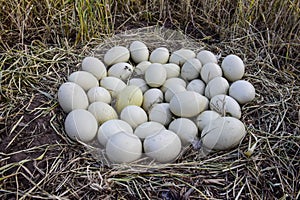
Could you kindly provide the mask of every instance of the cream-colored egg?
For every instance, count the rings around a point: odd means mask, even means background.
[[[249,102],[253,100],[255,97],[255,89],[253,85],[249,82],[244,80],[240,80],[233,82],[229,89],[229,95],[239,102],[240,104],[244,104]]]
[[[157,134],[158,133],[163,130],[166,130],[165,126],[164,126],[160,123],[153,121],[148,121],[150,122],[145,122],[136,127],[135,131],[134,129],[134,134],[138,136],[141,140],[143,140],[147,137],[151,135]]]
[[[144,143],[144,148],[145,154],[156,161],[161,163],[165,163],[174,161],[179,154],[181,150],[181,143],[180,139],[174,132],[167,130],[163,130],[158,133],[154,135],[151,135],[145,138]]]
[[[235,55],[231,54],[231,55],[226,56],[222,62],[221,67],[223,71],[224,76],[227,80],[232,82],[241,79],[244,75],[245,70],[245,66],[241,58]]]
[[[221,77],[216,77],[210,81],[209,82],[206,87],[205,90],[205,96],[210,99],[217,95],[222,94],[227,94],[229,88],[229,84],[227,80],[225,78]]]
[[[177,64],[173,63],[168,63],[163,65],[166,70],[167,74],[167,79],[177,77],[180,75],[180,68]]]
[[[188,84],[186,88],[189,91],[194,91],[202,95],[204,95],[205,88],[205,84],[202,80],[198,79],[195,79],[190,82]]]
[[[195,52],[191,51],[193,50],[187,49],[185,49],[183,48],[173,52],[170,57],[169,61],[170,63],[174,63],[180,66],[182,66],[186,61],[187,60],[191,58],[195,58],[196,56]]]
[[[164,125],[168,125],[170,122],[172,118],[172,114],[170,110],[169,103],[159,103],[161,104],[157,104],[152,107],[149,112],[149,119],[150,121],[154,121],[160,123]]]
[[[98,126],[98,124],[95,118],[91,113],[86,110],[82,109],[75,109],[68,114],[65,120],[65,130],[67,134],[71,139],[75,140],[76,138],[81,141],[85,142],[89,142],[93,140],[96,135]]]
[[[126,86],[126,85],[121,79],[114,77],[105,77],[100,81],[100,85],[104,88],[108,90],[113,98],[115,98],[119,92],[125,88]]]
[[[111,66],[108,71],[108,76],[115,77],[120,79],[124,81],[127,81],[131,76],[133,72],[133,66],[128,63],[122,62],[118,63],[117,63]]]
[[[117,113],[116,112],[113,107],[106,103],[102,102],[93,102],[95,103],[90,104],[88,108],[88,111],[92,113],[96,119],[99,124],[102,124],[107,121],[113,119],[117,119],[118,117]]]
[[[138,159],[142,156],[142,143],[140,139],[135,135],[131,133],[124,132],[120,132],[110,137],[106,145],[106,154],[109,160],[114,163],[127,163],[132,162]]]
[[[171,78],[167,79],[163,85],[162,84],[161,91],[165,93],[169,87],[172,87],[174,85],[183,85],[181,86],[186,87],[186,83],[183,79],[179,78]]]
[[[88,105],[89,105],[88,98],[85,92],[80,86],[75,83],[71,82],[66,82],[68,83],[63,83],[60,87],[58,91],[58,100],[59,104],[63,110],[64,112],[68,113],[76,109],[87,109]]]
[[[81,66],[82,70],[85,71],[86,71],[94,75],[97,79],[98,80],[102,79],[102,78],[107,76],[107,71],[105,66],[103,62],[97,58],[93,57],[85,57],[82,61]]]
[[[123,131],[127,133],[133,133],[133,130],[131,126],[126,122],[122,120],[117,119],[113,119],[105,122],[99,127],[97,134],[97,138],[99,143],[104,147],[106,146],[106,144],[110,137],[118,133]]]
[[[231,116],[236,118],[239,119],[241,118],[241,110],[240,106],[236,100],[229,96],[221,94],[222,95],[217,95],[213,97],[210,101],[210,109],[215,111],[217,112],[223,116]]]
[[[164,64],[168,62],[169,58],[169,50],[167,48],[163,47],[159,47],[152,51],[152,53],[150,55],[149,61],[152,63],[159,63]]]
[[[138,87],[134,85],[129,85],[131,86],[127,86],[122,90],[118,93],[116,101],[116,109],[118,113],[122,113],[121,112],[126,106],[131,105],[141,106],[143,102],[143,94],[139,87]]]
[[[155,104],[162,103],[164,98],[163,99],[163,95],[162,91],[156,88],[153,88],[148,90],[144,93],[143,100],[143,104],[142,106],[145,111],[147,111],[151,109]]]
[[[206,110],[199,114],[196,120],[197,127],[198,127],[201,132],[206,126],[210,126],[211,122],[215,120],[220,117],[222,116],[218,113],[212,110]]]
[[[141,124],[148,121],[148,117],[146,113],[141,107],[134,105],[128,105],[130,106],[126,106],[121,112],[120,115],[120,119],[127,122],[130,126],[134,129]]]
[[[201,70],[202,66],[201,62],[196,58],[190,58],[192,59],[188,59],[183,65],[181,69],[181,77],[185,80],[189,81],[195,79],[199,77],[199,74]]]
[[[174,85],[170,86],[167,90],[164,95],[165,96],[165,100],[166,102],[170,102],[173,96],[178,93],[185,91],[186,91],[186,88],[181,85]]]
[[[97,102],[98,101],[103,102],[109,104],[111,103],[111,96],[108,90],[102,87],[94,87],[88,90],[90,91],[87,92],[88,100],[89,98],[89,103]]]
[[[176,94],[173,96],[170,102],[170,109],[173,114],[177,116],[184,117],[193,117],[197,115],[208,108],[208,102],[207,98],[203,96],[198,93],[191,91],[185,91]]]
[[[151,64],[151,62],[147,61],[143,61],[139,63],[134,69],[134,74],[138,76],[142,76],[146,73],[145,72],[147,69]]]
[[[211,51],[205,50],[200,51],[197,55],[197,58],[201,61],[202,65],[204,65],[211,62],[213,63],[217,63],[218,61],[217,62],[217,58]]]
[[[211,80],[216,77],[222,77],[222,70],[220,66],[218,64],[214,63],[209,63],[205,64],[202,68],[200,73],[201,77],[201,79],[206,83],[207,83]]]
[[[185,146],[190,144],[197,139],[198,129],[194,122],[192,120],[185,118],[177,118],[171,122],[168,128],[168,130],[172,131],[178,135],[181,140],[182,145],[184,145]]]
[[[137,64],[143,61],[147,61],[149,57],[149,51],[147,47],[143,42],[139,41],[135,41],[131,43],[129,49],[131,55],[131,59]]]
[[[134,85],[139,87],[143,93],[147,91],[149,88],[147,84],[144,79],[140,78],[133,78],[129,80],[128,85]]]
[[[126,47],[122,46],[115,46],[108,50],[104,56],[104,63],[108,66],[110,66],[117,63],[124,62],[128,62],[128,61],[130,57],[130,53],[128,49]]]
[[[237,146],[241,141],[245,135],[246,133],[245,127],[243,123],[239,120],[235,118],[231,117],[221,117],[214,120],[211,122],[211,126],[206,126],[203,130],[201,134],[202,142],[204,148],[208,149],[221,150],[225,150],[230,149]]]
[[[86,91],[87,91],[93,87],[95,87],[99,86],[99,83],[95,76],[94,77],[91,73],[84,71],[75,71],[77,72],[73,72],[68,78],[68,81],[71,82],[73,82],[77,84],[81,87]]]
[[[167,75],[166,69],[162,66],[164,65],[158,63],[154,63],[150,65],[145,72],[145,80],[147,84],[151,87],[159,87],[165,83]]]

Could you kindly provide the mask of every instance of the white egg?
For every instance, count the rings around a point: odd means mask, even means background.
[[[163,65],[166,70],[167,74],[167,79],[175,77],[178,77],[180,74],[180,68],[177,64],[173,63],[168,63]]]
[[[208,82],[208,83],[205,89],[205,96],[210,99],[217,95],[222,94],[227,94],[229,88],[229,84],[227,80],[225,78],[221,77],[215,77],[215,78]]]
[[[145,111],[147,111],[151,109],[151,107],[155,105],[155,104],[162,103],[164,98],[163,99],[163,95],[162,91],[156,88],[153,88],[148,90],[144,93],[143,100],[143,104],[142,106]]]
[[[115,77],[120,79],[124,81],[127,81],[131,76],[133,72],[133,67],[129,63],[121,62],[119,63],[117,63],[111,66],[108,71],[108,76]]]
[[[244,104],[249,102],[253,100],[255,97],[255,89],[253,85],[249,82],[244,80],[239,80],[232,83],[232,84],[229,88],[229,95],[239,102],[240,104]]]
[[[121,112],[120,115],[120,119],[126,122],[134,129],[141,124],[148,121],[148,117],[146,113],[141,107],[134,105],[128,105],[130,106],[126,106]]]
[[[150,65],[145,72],[145,80],[147,84],[151,87],[159,87],[165,83],[167,75],[166,69],[162,66],[164,65],[158,63],[154,63]]]
[[[193,117],[197,115],[208,108],[208,102],[207,98],[203,96],[198,93],[191,91],[183,91],[185,92],[181,92],[174,95],[170,102],[170,109],[173,114],[177,116],[184,117]]]
[[[161,89],[162,92],[166,92],[168,88],[173,86],[174,85],[183,85],[181,86],[186,87],[186,83],[183,79],[179,78],[169,78],[169,80],[168,78],[162,86]]]
[[[149,88],[147,84],[144,79],[140,78],[133,78],[129,80],[128,85],[134,85],[139,87],[143,93],[147,91]]]
[[[205,84],[202,80],[198,79],[195,79],[190,82],[188,84],[186,88],[189,91],[194,91],[202,95],[204,95],[205,88]]]
[[[130,58],[130,54],[129,50],[125,47],[121,46],[115,46],[108,50],[104,56],[104,63],[108,66],[110,66],[117,63],[124,62],[128,62],[129,58]]]
[[[197,58],[201,61],[202,65],[204,65],[211,62],[213,63],[217,63],[218,61],[217,62],[217,58],[211,51],[205,50],[200,51],[197,55]]]
[[[192,59],[188,59],[183,65],[181,69],[181,77],[185,80],[189,81],[195,79],[199,77],[200,69],[201,71],[202,66],[201,62],[196,58],[190,58]]]
[[[146,155],[161,163],[165,163],[174,161],[179,154],[181,150],[181,143],[180,139],[174,132],[167,130],[163,130],[158,133],[154,135],[151,135],[145,138],[144,143],[144,150]]]
[[[108,90],[113,98],[115,98],[119,92],[125,88],[126,86],[126,85],[121,79],[114,77],[105,77],[100,81],[100,85],[104,88]]]
[[[174,95],[180,92],[186,91],[186,88],[181,85],[171,85],[167,90],[165,93],[165,100],[166,102],[170,102],[170,101]]]
[[[97,138],[99,143],[104,147],[105,147],[107,142],[111,136],[123,131],[127,133],[133,133],[133,130],[131,126],[126,122],[122,120],[117,119],[113,119],[105,122],[99,127],[97,134]]]
[[[84,71],[76,71],[69,75],[68,80],[69,82],[73,82],[77,84],[81,87],[86,91],[93,87],[99,86],[99,83],[95,76],[94,77],[91,73]]]
[[[222,62],[221,67],[223,71],[224,75],[224,76],[227,80],[232,82],[240,79],[244,76],[245,68],[245,66],[241,58],[235,55],[231,54],[231,55],[226,56]]]
[[[90,104],[88,108],[88,111],[92,113],[96,119],[99,124],[102,124],[107,121],[113,119],[117,119],[118,117],[117,113],[116,112],[113,107],[106,103],[102,102],[93,102],[95,103]]]
[[[131,43],[129,49],[131,55],[131,59],[136,63],[139,63],[143,61],[147,61],[149,57],[149,51],[147,47],[143,42],[139,41],[135,41]]]
[[[131,133],[124,132],[120,132],[110,137],[106,145],[106,154],[109,160],[114,163],[127,163],[132,162],[138,159],[142,156],[142,143],[140,139],[135,135]]]
[[[173,52],[170,57],[169,61],[170,63],[174,63],[180,66],[182,66],[186,61],[187,60],[191,58],[195,58],[196,56],[195,52],[191,51],[193,50],[187,49],[185,49],[183,48]]]
[[[93,140],[96,135],[98,126],[98,124],[95,118],[91,113],[86,110],[82,109],[77,109],[72,111],[67,115],[67,116],[65,120],[65,130],[67,134],[71,139],[75,140],[75,138],[76,138],[81,141],[85,142],[89,142]]]
[[[153,121],[148,121],[150,122],[145,122],[136,127],[135,131],[134,129],[134,134],[138,136],[141,140],[143,140],[147,137],[151,135],[157,134],[158,133],[163,130],[166,130],[165,126],[164,126],[160,123]]]
[[[121,112],[126,106],[131,105],[141,106],[143,102],[143,94],[139,87],[138,87],[134,85],[129,85],[131,86],[127,86],[122,90],[118,93],[115,106],[118,113],[122,113]]]
[[[240,106],[236,100],[235,101],[232,97],[225,95],[221,94],[213,97],[210,101],[210,109],[215,111],[222,115],[223,116],[228,116],[228,115],[236,118],[239,119],[241,118],[241,110]]]
[[[245,127],[243,123],[239,120],[235,118],[231,117],[220,117],[211,122],[211,126],[206,126],[203,130],[201,134],[202,142],[204,148],[208,149],[221,150],[225,150],[230,149],[237,146],[241,141],[242,140],[246,133]]]
[[[58,91],[58,100],[59,104],[63,110],[64,112],[68,113],[76,109],[87,109],[88,105],[89,105],[88,98],[85,92],[80,86],[75,83],[71,82],[66,82],[68,83],[63,83],[60,87]]]
[[[89,98],[89,103],[91,103],[99,101],[109,104],[111,103],[111,96],[108,90],[102,87],[94,87],[88,90],[90,91],[87,92],[88,100]]]
[[[211,80],[216,77],[222,77],[222,70],[220,66],[218,64],[214,63],[209,63],[205,64],[202,68],[200,73],[201,77],[201,79],[206,83],[207,83]]]
[[[102,78],[107,76],[107,71],[105,66],[103,62],[97,58],[93,57],[85,57],[82,61],[81,66],[82,70],[85,71],[86,71],[94,75],[97,79],[98,80],[102,79]]]
[[[218,113],[212,110],[206,110],[199,114],[196,120],[197,127],[198,127],[201,132],[206,126],[210,126],[211,122],[215,120],[220,117],[222,116]]]
[[[172,118],[172,114],[170,110],[169,103],[159,103],[161,104],[157,104],[152,107],[149,112],[149,119],[150,121],[154,121],[162,124],[163,125],[168,125],[170,122]]]
[[[147,69],[151,64],[151,62],[147,61],[143,61],[141,62],[134,68],[134,72],[137,76],[141,76],[145,74],[145,72]]]
[[[163,47],[159,47],[152,51],[152,53],[150,55],[149,61],[152,63],[157,63],[164,64],[168,62],[169,58],[169,50],[167,48]]]

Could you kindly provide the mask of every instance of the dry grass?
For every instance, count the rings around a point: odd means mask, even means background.
[[[299,199],[300,195],[300,59],[299,51],[300,47],[300,1],[263,0],[257,1],[234,1],[230,0],[212,1],[127,0],[75,1],[52,0],[48,1],[8,1],[0,0],[0,29],[0,82],[1,86],[0,113],[0,195],[1,199],[236,199]],[[230,53],[234,53],[242,57],[246,64],[246,79],[255,85],[257,96],[254,102],[243,106],[243,120],[249,133],[238,148],[227,152],[214,152],[202,158],[196,150],[186,149],[175,164],[148,166],[135,164],[115,167],[104,166],[82,145],[71,141],[66,137],[62,126],[65,115],[58,106],[56,95],[59,85],[65,81],[68,74],[78,69],[78,63],[107,37],[124,30],[157,24],[181,30],[207,48],[224,56]],[[249,149],[258,139],[253,154]]]

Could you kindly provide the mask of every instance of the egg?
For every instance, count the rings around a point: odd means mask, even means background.
[[[127,163],[132,162],[138,159],[142,156],[142,143],[140,139],[135,135],[130,133],[124,132],[120,132],[110,137],[106,145],[106,154],[109,160],[114,163]]]
[[[161,89],[162,92],[166,92],[169,87],[173,87],[173,85],[183,85],[181,86],[186,87],[186,83],[183,79],[179,78],[169,78],[169,80],[168,78],[162,86]]]
[[[152,108],[151,107],[155,105],[155,104],[162,103],[164,98],[163,99],[163,95],[162,91],[156,88],[153,88],[146,91],[143,96],[143,104],[142,106],[145,111],[147,111]]]
[[[240,106],[236,100],[229,96],[221,94],[222,95],[217,95],[213,97],[210,101],[210,109],[217,112],[223,116],[228,116],[228,115],[236,118],[239,119],[241,118],[241,110]]]
[[[197,115],[208,108],[208,99],[198,93],[191,91],[185,91],[176,94],[173,96],[170,102],[170,109],[173,114],[177,116],[189,118],[187,117],[193,117]]]
[[[96,119],[99,124],[102,124],[107,121],[113,119],[117,119],[118,117],[117,113],[116,112],[113,107],[106,103],[102,102],[93,102],[95,103],[90,104],[88,108],[88,111],[92,113]]]
[[[201,134],[201,138],[202,142],[204,148],[208,149],[221,150],[227,150],[237,146],[245,136],[246,132],[244,124],[239,120],[235,118],[231,117],[221,117],[214,120],[211,122],[211,126],[206,126],[203,130]]]
[[[145,72],[145,80],[147,84],[151,87],[159,87],[165,83],[167,75],[166,69],[162,66],[164,65],[158,63],[154,63],[150,65]]]
[[[87,96],[89,100],[89,103],[97,102],[98,101],[103,102],[109,104],[110,104],[111,100],[111,96],[109,92],[109,91],[102,87],[94,87],[90,89],[89,89],[87,93]]]
[[[71,82],[66,82],[68,83],[64,83],[59,87],[58,94],[58,100],[59,104],[65,113],[68,113],[76,109],[87,109],[88,105],[89,105],[88,98],[85,92],[80,86],[75,83]]]
[[[104,56],[104,63],[108,66],[110,66],[117,63],[124,62],[128,62],[128,61],[130,57],[130,53],[128,49],[126,47],[122,46],[117,46],[113,47],[106,52]]]
[[[147,61],[143,61],[139,63],[134,69],[134,74],[138,76],[142,76],[146,73],[145,72],[147,69],[151,64],[151,62]]]
[[[168,125],[170,122],[172,118],[172,114],[170,110],[169,103],[159,103],[161,104],[157,104],[152,107],[149,112],[149,119],[150,121],[154,121],[162,124],[163,125]]]
[[[167,130],[163,130],[158,133],[154,135],[151,135],[145,138],[144,143],[144,148],[145,154],[156,161],[161,163],[165,163],[174,161],[179,154],[181,150],[181,143],[180,139],[174,132]]]
[[[133,130],[131,126],[126,122],[122,120],[117,119],[113,119],[105,122],[99,127],[97,134],[97,138],[99,143],[104,147],[105,147],[107,142],[111,136],[116,134],[120,132],[132,133],[133,135]]]
[[[200,69],[201,71],[202,66],[201,62],[196,58],[190,58],[192,59],[188,59],[183,65],[181,69],[181,77],[185,80],[189,81],[195,79],[199,77]]]
[[[205,84],[202,80],[198,79],[195,79],[188,83],[187,87],[186,85],[186,90],[191,91],[197,92],[198,93],[202,95],[204,95],[205,88]]]
[[[108,90],[113,98],[115,98],[119,92],[125,88],[126,86],[126,85],[121,79],[114,77],[104,77],[100,82],[101,87],[102,87]]]
[[[147,47],[143,42],[139,41],[133,41],[130,45],[129,49],[131,57],[131,58],[135,63],[139,63],[143,61],[147,61],[149,57],[149,51]]]
[[[93,87],[99,86],[98,79],[97,81],[96,77],[91,74],[91,73],[83,71],[75,71],[77,72],[73,72],[68,78],[68,81],[71,82],[73,82],[77,84],[81,87],[86,91]]]
[[[133,78],[129,80],[128,85],[134,85],[139,87],[143,93],[147,91],[149,88],[147,84],[144,79],[140,78]]]
[[[108,76],[115,77],[120,79],[124,81],[127,81],[131,76],[133,72],[133,66],[128,63],[122,62],[118,63],[117,63],[111,66],[108,71]]]
[[[217,95],[222,94],[227,94],[229,88],[229,84],[227,80],[225,78],[221,77],[215,77],[215,78],[208,82],[208,83],[205,89],[205,96],[210,99]]]
[[[164,64],[168,62],[169,58],[169,50],[167,48],[163,47],[159,47],[159,48],[154,49],[150,55],[149,61],[152,63],[157,63]]]
[[[167,74],[167,79],[175,77],[178,77],[180,74],[180,67],[176,64],[172,63],[168,63],[163,65],[166,70]]]
[[[105,66],[103,62],[97,58],[88,56],[83,59],[81,65],[82,70],[90,73],[94,75],[97,79],[98,80],[102,79],[102,78],[107,76],[107,71]]]
[[[218,61],[217,62],[217,58],[211,51],[205,50],[201,50],[197,55],[197,57],[200,61],[202,64],[203,65],[207,64],[208,63],[217,63]]]
[[[187,60],[193,58],[197,57],[196,56],[195,52],[191,51],[193,50],[183,48],[173,52],[170,57],[169,61],[170,63],[174,63],[180,66],[182,66],[186,61]]]
[[[224,75],[225,78],[229,81],[233,82],[241,79],[244,75],[245,70],[245,66],[241,58],[235,55],[231,54],[232,55],[227,55],[222,62],[221,67],[223,71]]]
[[[141,124],[148,121],[148,117],[146,113],[141,107],[134,105],[128,105],[130,106],[126,106],[121,112],[120,115],[120,119],[126,122],[134,129]]]
[[[202,68],[200,73],[201,77],[201,79],[206,83],[207,83],[211,80],[216,77],[222,77],[222,70],[220,66],[218,64],[214,63],[209,63],[205,64]]]
[[[84,142],[89,142],[93,140],[96,135],[98,126],[98,124],[95,118],[91,113],[86,110],[82,109],[75,109],[68,114],[65,120],[65,130],[67,134],[71,139],[75,140],[76,138],[81,141]]]
[[[171,85],[167,90],[165,93],[165,100],[166,102],[170,102],[170,101],[174,95],[180,92],[186,91],[186,88],[181,85]]]
[[[149,122],[145,122],[136,127],[135,131],[134,129],[134,134],[138,136],[141,140],[143,140],[147,137],[151,135],[157,134],[158,133],[163,130],[166,130],[165,126],[160,123],[153,121],[147,121]]]
[[[210,125],[212,121],[216,120],[218,118],[222,116],[218,113],[212,110],[206,110],[199,114],[196,120],[197,127],[198,127],[201,132],[205,127]]]
[[[185,118],[177,118],[171,122],[168,128],[168,130],[172,131],[177,134],[180,139],[183,146],[189,145],[190,144],[197,139],[198,129],[196,125],[192,120]]]
[[[143,95],[142,91],[138,87],[134,85],[126,86],[126,87],[118,93],[116,101],[116,109],[118,113],[122,113],[121,112],[126,106],[131,105],[141,106],[143,102]]]
[[[243,104],[247,103],[251,101],[255,98],[255,89],[253,85],[249,82],[244,80],[239,80],[232,83],[232,84],[229,88],[229,96],[233,97],[238,103]]]

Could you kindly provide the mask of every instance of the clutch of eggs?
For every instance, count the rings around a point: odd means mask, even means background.
[[[144,156],[161,163],[173,162],[178,157],[183,147],[200,140],[203,148],[210,150],[224,150],[236,147],[244,137],[246,133],[244,124],[240,121],[242,115],[241,105],[248,103],[255,98],[255,88],[249,81],[242,80],[245,70],[245,66],[242,59],[236,55],[227,55],[220,62],[212,51],[204,50],[197,52],[184,48],[171,52],[165,47],[158,47],[150,51],[143,41],[133,41],[128,47],[122,46],[115,46],[108,50],[104,56],[103,61],[95,57],[87,57],[82,60],[80,71],[71,73],[67,78],[68,82],[62,84],[58,91],[58,101],[61,108],[67,115],[65,122],[65,132],[71,139],[85,142],[98,141],[100,146],[105,149],[107,157],[112,163],[126,163],[136,161]]]

